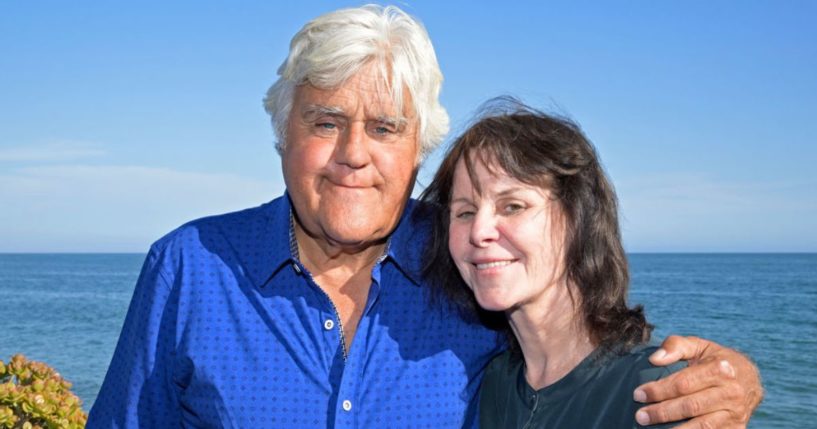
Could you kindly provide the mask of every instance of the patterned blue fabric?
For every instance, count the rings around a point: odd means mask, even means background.
[[[368,301],[348,355],[344,360],[337,317],[331,302],[292,253],[289,239],[290,203],[286,195],[260,207],[190,222],[152,245],[135,290],[112,362],[98,397],[90,413],[88,427],[174,427],[399,428],[439,428],[476,426],[476,394],[482,370],[504,345],[495,333],[465,322],[447,310],[429,306],[425,288],[418,280],[420,254],[428,226],[415,223],[410,214],[416,203],[410,202],[391,240],[387,255],[374,267]]]

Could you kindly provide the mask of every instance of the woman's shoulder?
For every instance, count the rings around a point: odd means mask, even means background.
[[[597,408],[584,410],[589,414],[582,416],[582,427],[639,427],[635,421],[635,413],[641,405],[633,400],[633,392],[640,385],[663,378],[683,368],[686,363],[681,363],[665,367],[659,367],[650,363],[649,358],[659,347],[655,344],[642,344],[625,351],[601,353],[597,354],[595,364],[589,367],[587,372],[588,380],[575,395],[580,398],[582,403],[596,404]]]
[[[659,343],[653,342],[649,342],[651,343],[638,345],[624,353],[619,353],[613,356],[608,356],[606,364],[610,366],[619,373],[629,373],[631,377],[628,377],[634,385],[639,385],[650,381],[654,381],[665,377],[686,367],[687,363],[683,361],[667,366],[655,366],[649,361],[649,357],[660,348]]]

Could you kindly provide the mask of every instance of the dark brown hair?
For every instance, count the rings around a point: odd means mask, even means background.
[[[580,309],[594,344],[610,351],[624,351],[649,340],[652,328],[647,322],[642,307],[629,308],[626,303],[629,279],[627,260],[621,241],[615,191],[607,179],[594,148],[576,124],[567,119],[539,112],[510,97],[491,100],[483,109],[487,113],[453,142],[434,178],[420,198],[430,206],[425,213],[433,213],[434,218],[430,242],[425,252],[423,274],[432,287],[432,296],[439,302],[451,302],[467,317],[479,316],[481,320],[496,323],[498,315],[480,310],[472,293],[463,282],[448,251],[449,202],[451,198],[455,168],[459,160],[464,160],[477,191],[480,185],[473,178],[474,163],[478,162],[497,172],[504,172],[518,181],[549,190],[560,209],[565,227],[564,269],[568,284],[573,285],[580,295]],[[512,348],[517,346],[511,333]]]

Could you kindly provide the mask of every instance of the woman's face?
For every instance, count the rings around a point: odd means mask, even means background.
[[[520,182],[498,168],[492,173],[480,162],[475,163],[475,175],[483,192],[478,194],[471,181],[463,160],[459,160],[455,172],[450,207],[449,250],[465,282],[473,291],[480,306],[488,310],[499,311],[512,310],[536,303],[545,297],[548,291],[562,284],[564,230],[562,222],[554,217],[560,211],[547,190]]]

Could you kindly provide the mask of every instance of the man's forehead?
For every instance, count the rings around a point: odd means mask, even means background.
[[[368,117],[414,118],[414,112],[411,103],[411,97],[407,90],[403,93],[402,114],[398,111],[397,104],[391,92],[385,82],[381,79],[368,73],[358,73],[337,87],[331,88],[320,88],[308,83],[298,87],[295,96],[295,100],[301,111],[320,109],[329,112],[351,116],[358,112],[362,112]]]

